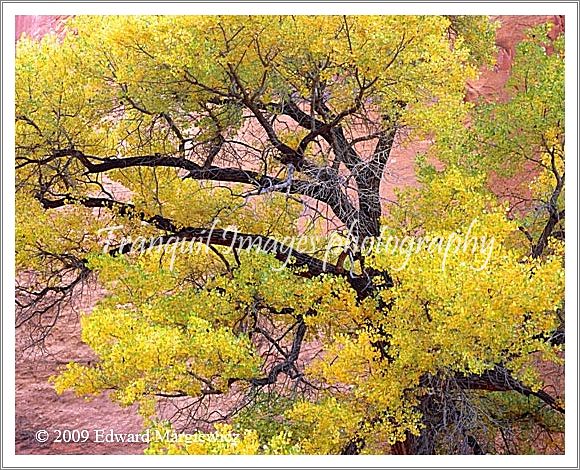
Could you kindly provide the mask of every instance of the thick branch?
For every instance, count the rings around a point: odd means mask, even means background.
[[[480,375],[458,375],[455,379],[456,383],[463,389],[475,389],[491,391],[515,391],[525,396],[535,396],[560,413],[565,413],[564,408],[558,404],[557,400],[543,390],[534,391],[524,385],[516,379],[504,368],[497,365],[494,369],[487,371]]]
[[[185,178],[222,182],[241,183],[255,186],[259,188],[256,194],[262,194],[274,191],[290,194],[296,194],[310,197],[328,205],[339,219],[347,226],[351,226],[357,217],[357,210],[350,202],[347,197],[340,189],[336,181],[329,175],[321,170],[313,181],[308,181],[292,177],[291,185],[287,181],[266,175],[262,175],[254,171],[235,168],[225,168],[213,166],[205,168],[198,165],[194,162],[184,158],[162,155],[150,155],[120,158],[110,157],[105,158],[86,155],[81,151],[73,149],[63,149],[55,152],[56,157],[76,157],[87,169],[87,174],[96,174],[118,169],[125,169],[133,167],[168,167],[186,170],[189,172]],[[99,160],[98,164],[90,160]]]
[[[232,249],[250,249],[255,248],[265,253],[272,254],[275,258],[293,268],[307,268],[306,272],[299,273],[299,275],[311,277],[325,273],[346,276],[352,286],[359,294],[363,294],[369,287],[367,278],[352,275],[344,272],[335,265],[299,251],[276,240],[265,236],[212,228],[184,227],[179,227],[170,219],[157,215],[150,215],[138,210],[131,204],[105,198],[86,197],[82,198],[67,197],[56,200],[51,200],[39,195],[38,199],[46,209],[56,208],[72,204],[79,204],[85,207],[93,208],[100,207],[116,210],[120,215],[138,219],[154,226],[159,229],[171,233],[157,237],[150,242],[154,246],[160,246],[182,242],[197,242],[211,245],[228,247]],[[125,243],[110,251],[110,255],[127,254],[138,248],[142,250],[142,243]]]
[[[292,375],[291,372],[295,367],[295,363],[299,356],[300,351],[306,332],[306,326],[301,315],[298,319],[298,325],[290,352],[289,353],[283,362],[278,363],[273,366],[267,376],[262,378],[257,379],[255,378],[250,380],[250,383],[255,386],[262,386],[274,384],[281,373],[284,373]]]
[[[549,239],[558,223],[565,218],[565,210],[558,211],[557,207],[559,198],[564,186],[564,174],[560,177],[558,177],[557,184],[553,191],[548,204],[549,217],[540,236],[539,237],[537,243],[532,246],[532,256],[535,258],[540,257],[548,244]]]

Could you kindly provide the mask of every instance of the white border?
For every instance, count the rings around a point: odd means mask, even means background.
[[[221,14],[236,15],[259,14],[406,14],[437,14],[530,15],[550,15],[573,14],[573,4],[561,2],[482,2],[478,3],[464,2],[339,2],[326,3],[322,2],[281,2],[215,2],[184,3],[174,2],[96,2],[92,3],[66,2],[29,2],[24,6],[17,3],[4,5],[6,15],[26,15],[32,11],[39,15],[57,14],[62,15],[94,14],[98,15],[173,14],[179,15],[190,14]]]
[[[565,81],[565,90],[566,104],[565,113],[566,119],[565,132],[568,137],[565,142],[566,168],[567,179],[565,204],[566,214],[565,227],[567,243],[566,248],[566,294],[565,327],[567,336],[565,356],[565,381],[566,413],[565,442],[566,452],[573,450],[578,452],[578,371],[578,290],[579,286],[578,271],[578,203],[579,199],[578,176],[578,97],[578,17],[572,12],[565,20],[565,68],[566,72]],[[578,466],[580,462],[576,461],[574,465]]]
[[[2,251],[3,293],[3,356],[4,412],[2,426],[3,464],[12,467],[77,468],[89,465],[95,467],[135,466],[146,468],[163,466],[182,467],[205,467],[228,466],[255,468],[276,466],[363,467],[367,466],[455,468],[477,467],[519,467],[532,468],[553,466],[577,468],[577,418],[577,317],[578,307],[576,294],[578,287],[577,269],[578,211],[577,113],[578,53],[577,46],[578,32],[576,4],[551,2],[539,3],[440,3],[432,2],[410,3],[294,3],[288,2],[262,3],[61,3],[38,2],[34,3],[3,3],[3,39],[3,117],[2,180],[4,189],[2,210],[4,227]],[[567,407],[566,430],[566,456],[289,456],[279,457],[261,456],[79,456],[47,455],[39,456],[15,455],[14,431],[15,427],[14,352],[13,318],[14,306],[14,193],[7,190],[14,185],[13,151],[14,147],[14,42],[15,15],[28,15],[31,11],[38,15],[95,14],[224,14],[386,14],[485,14],[566,15],[566,153],[569,157],[566,162],[568,177],[566,201],[566,231],[569,242],[566,247],[567,270],[566,275],[566,328],[568,339],[566,347],[566,387]]]

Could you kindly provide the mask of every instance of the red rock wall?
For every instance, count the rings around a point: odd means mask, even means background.
[[[551,15],[553,16],[495,16],[491,19],[498,21],[501,25],[497,31],[495,43],[498,49],[498,53],[496,66],[490,70],[483,70],[478,80],[467,84],[467,101],[475,101],[481,98],[490,101],[508,99],[504,88],[509,76],[510,69],[514,59],[516,46],[525,36],[526,30],[534,26],[548,22],[555,24],[550,34],[552,40],[564,31],[564,16]]]
[[[549,35],[552,40],[558,37],[565,29],[565,17],[557,14],[552,16],[500,16],[494,17],[501,25],[496,34],[496,45],[498,49],[497,65],[491,70],[483,70],[478,80],[467,85],[466,99],[474,102],[479,100],[492,101],[505,101],[510,98],[505,87],[510,74],[517,44],[524,39],[526,30],[534,26],[549,22],[554,24]],[[526,165],[525,170],[509,178],[492,175],[489,183],[492,190],[503,200],[507,201],[514,213],[526,213],[531,207],[529,184],[535,176],[534,164]]]
[[[17,41],[21,36],[24,33],[37,39],[51,32],[61,32],[64,21],[69,15],[16,15],[15,38]]]

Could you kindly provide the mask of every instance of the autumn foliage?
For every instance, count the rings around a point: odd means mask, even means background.
[[[562,443],[564,404],[561,397],[543,389],[542,362],[562,363],[564,340],[564,38],[548,39],[549,25],[534,28],[518,47],[506,103],[470,103],[465,100],[465,83],[494,62],[494,25],[486,17],[404,16],[154,16],[79,17],[67,21],[65,35],[18,41],[16,67],[17,268],[22,275],[17,286],[18,327],[29,329],[33,345],[41,344],[66,301],[98,281],[108,295],[81,318],[82,337],[99,358],[93,365],[71,363],[52,381],[59,393],[69,390],[88,397],[106,392],[121,405],[138,404],[149,431],[210,433],[223,439],[159,439],[150,443],[147,453],[315,453],[528,453],[526,437],[540,433]],[[428,154],[417,156],[419,186],[400,191],[396,203],[383,199],[381,189],[391,150],[419,138],[432,140]],[[490,178],[524,171],[531,176],[520,207],[496,196],[489,186]],[[166,403],[173,403],[177,413],[168,416]]]

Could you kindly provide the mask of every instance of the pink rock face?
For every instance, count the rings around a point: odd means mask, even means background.
[[[473,102],[482,101],[490,102],[497,101],[504,102],[510,98],[505,86],[508,79],[518,43],[524,39],[527,30],[531,27],[549,22],[554,24],[548,36],[553,40],[565,31],[565,16],[557,15],[552,16],[503,16],[491,17],[502,24],[496,33],[496,45],[498,49],[497,65],[491,70],[483,70],[478,80],[467,85],[466,99]],[[526,165],[524,171],[509,178],[492,175],[490,182],[490,187],[501,199],[508,202],[514,213],[524,213],[529,210],[531,206],[529,184],[536,174],[533,165]],[[548,53],[551,48],[548,44]]]
[[[496,44],[498,51],[497,62],[494,68],[482,70],[478,79],[467,83],[465,100],[472,102],[495,102],[509,100],[509,95],[505,87],[508,79],[515,54],[517,44],[523,40],[528,29],[535,26],[549,22],[554,25],[549,35],[553,40],[564,31],[564,16],[492,16],[492,20],[498,21],[500,25],[496,33]],[[387,168],[381,186],[381,192],[385,211],[395,198],[395,191],[400,188],[417,186],[415,159],[418,154],[425,153],[429,146],[429,141],[417,141],[393,147]],[[521,198],[528,199],[529,193],[528,184],[534,176],[532,172],[527,170],[511,178],[492,177],[490,183],[492,190],[504,200],[508,201],[515,210],[524,211],[528,209],[528,205],[521,205]],[[434,160],[435,165],[439,170],[443,166]]]
[[[490,101],[507,100],[508,96],[504,88],[508,78],[515,54],[517,44],[524,39],[526,30],[534,26],[548,22],[554,25],[549,36],[554,40],[564,29],[564,16],[493,16],[492,19],[499,22],[500,26],[496,33],[496,44],[498,51],[496,66],[489,70],[483,70],[478,80],[467,84],[466,100],[474,102],[480,100]]]
[[[21,36],[24,33],[36,39],[38,39],[51,32],[62,32],[62,27],[65,19],[69,17],[68,15],[16,15],[15,36],[16,42]]]

